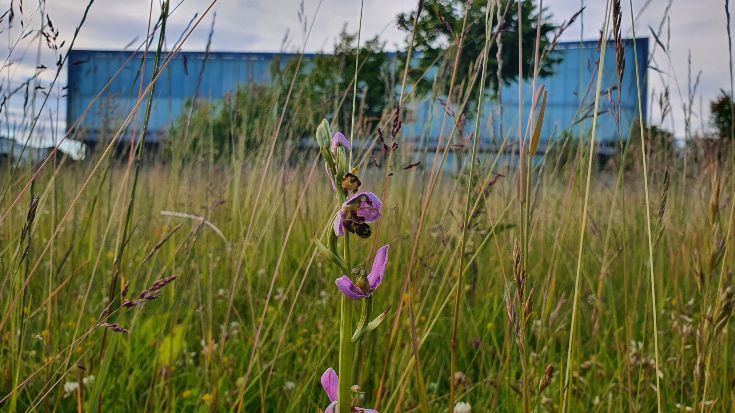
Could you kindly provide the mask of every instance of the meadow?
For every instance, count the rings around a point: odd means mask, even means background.
[[[272,106],[246,105],[240,115],[240,139],[218,154],[207,144],[218,138],[208,121],[173,132],[172,139],[199,141],[200,145],[165,148],[166,155],[146,157],[143,147],[111,140],[79,163],[57,154],[41,164],[0,163],[0,410],[5,411],[119,412],[132,411],[323,412],[330,402],[319,381],[324,371],[340,362],[354,366],[351,394],[355,404],[382,412],[495,411],[735,411],[732,332],[735,303],[732,274],[735,177],[732,142],[692,145],[676,151],[657,145],[651,128],[633,130],[617,155],[603,166],[595,155],[594,129],[583,138],[562,140],[537,157],[533,120],[523,136],[506,137],[507,152],[482,152],[473,144],[459,146],[455,119],[447,115],[445,138],[435,149],[404,148],[394,108],[386,108],[380,121],[386,136],[379,135],[350,99],[332,102],[332,107],[351,106],[351,124],[332,124],[329,139],[337,129],[370,145],[332,150],[335,158],[344,153],[361,182],[360,189],[380,195],[383,217],[370,225],[372,234],[364,240],[352,233],[339,239],[339,258],[332,258],[332,220],[350,190],[332,190],[323,162],[330,152],[298,144],[299,126],[287,119],[304,116],[315,134],[325,108],[311,106],[295,76],[287,89],[267,92]],[[357,323],[358,304],[344,299],[335,286],[341,260],[368,269],[381,245],[391,246],[383,282],[370,303],[386,317],[344,355],[340,317],[350,305]],[[478,63],[476,82],[464,85],[457,106],[472,105],[471,89],[484,86],[486,70]],[[451,168],[444,166],[448,155],[464,161]],[[613,19],[607,16],[602,28],[615,31]],[[141,91],[140,108],[144,109],[148,90]],[[394,139],[395,145],[381,145],[381,139]],[[450,48],[445,59],[457,62]]]

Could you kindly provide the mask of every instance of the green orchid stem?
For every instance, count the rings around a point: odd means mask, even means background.
[[[339,355],[339,373],[338,412],[347,413],[351,412],[351,385],[353,374],[354,344],[351,339],[352,337],[353,302],[342,294],[341,301],[340,340]],[[343,259],[347,267],[350,268],[349,241],[349,235],[345,233],[344,242],[344,254]]]

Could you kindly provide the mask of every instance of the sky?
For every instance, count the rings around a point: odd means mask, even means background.
[[[693,79],[702,71],[694,102],[693,129],[697,131],[706,128],[709,113],[708,102],[717,96],[721,88],[730,89],[724,0],[633,0],[633,8],[636,19],[636,36],[651,37],[651,29],[663,28],[659,37],[670,52],[666,54],[659,46],[650,63],[655,69],[649,69],[649,93],[659,94],[667,83],[670,89],[672,111],[662,125],[675,131],[677,136],[683,135],[684,121],[682,105],[688,100],[689,76]],[[304,42],[304,20],[311,31],[305,46],[306,51],[331,51],[336,37],[346,23],[349,31],[357,31],[361,4],[358,0],[281,0],[217,0],[215,5],[187,41],[184,50],[204,50],[210,27],[215,17],[212,49],[216,51],[272,51],[301,49]],[[75,43],[75,49],[122,49],[133,43],[137,45],[146,35],[151,1],[157,11],[159,0],[95,0]],[[395,15],[415,9],[417,1],[404,0],[364,0],[362,31],[365,38],[379,35],[390,49],[397,49],[404,42],[404,34],[395,27]],[[604,0],[546,0],[544,6],[554,22],[559,24],[585,5],[584,16],[565,32],[562,40],[597,39],[603,21],[605,4]],[[51,0],[46,3],[45,10],[59,32],[59,43],[65,39],[67,48],[83,14],[87,0]],[[7,63],[0,70],[0,79],[26,79],[35,72],[37,44],[30,36],[14,46],[10,67]],[[178,4],[169,20],[169,32],[174,39],[183,32],[194,16],[202,16],[212,0],[174,0],[172,4]],[[29,5],[35,2],[25,0],[23,15],[16,9],[16,19],[22,19],[26,28],[38,26],[40,9]],[[39,75],[43,82],[53,79],[55,58],[50,53],[42,52],[41,62],[48,68]],[[8,51],[13,46],[19,27],[0,34],[0,42]],[[623,1],[623,35],[632,36],[628,1]],[[660,123],[660,112],[652,98],[649,104],[653,111],[653,123]],[[66,81],[62,73],[61,85]]]

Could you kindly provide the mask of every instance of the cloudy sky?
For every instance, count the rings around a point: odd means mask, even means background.
[[[669,18],[663,22],[662,40],[670,50],[668,55],[659,49],[651,62],[660,72],[649,70],[649,91],[662,91],[664,82],[670,86],[673,114],[666,122],[667,127],[677,129],[677,136],[682,135],[682,103],[687,94],[690,52],[693,78],[701,70],[702,74],[695,105],[695,117],[708,116],[708,102],[718,94],[720,88],[729,88],[726,26],[723,0],[633,0],[633,9],[636,16],[636,35],[651,37],[649,26],[658,29],[667,10]],[[218,0],[213,9],[216,14],[213,50],[228,51],[279,51],[286,37],[290,48],[300,47],[304,39],[299,13],[301,0]],[[132,42],[139,43],[145,36],[151,1],[157,6],[159,0],[95,0],[74,47],[90,49],[121,49]],[[307,51],[329,51],[344,23],[354,32],[357,28],[360,10],[360,0],[308,0],[304,0],[303,9],[309,24],[314,23],[312,32],[306,44]],[[395,27],[395,17],[398,13],[413,10],[417,1],[401,0],[364,0],[363,32],[367,38],[379,34],[393,50],[403,41],[403,35]],[[557,23],[569,17],[584,4],[586,8],[583,17],[565,33],[564,40],[596,39],[603,20],[604,0],[545,0],[544,5]],[[85,0],[47,0],[45,11],[59,31],[59,39],[69,42],[86,6]],[[12,65],[3,67],[2,77],[21,79],[34,72],[37,43],[28,38],[18,43],[13,52]],[[178,5],[170,20],[170,32],[177,38],[195,15],[202,16],[212,0],[174,0]],[[213,15],[211,11],[186,44],[186,50],[203,50]],[[26,0],[22,17],[25,27],[37,27],[41,11]],[[12,46],[19,28],[0,34],[7,52]],[[631,36],[628,3],[624,1],[624,34]],[[54,58],[46,55],[42,59],[47,67],[54,67]],[[53,77],[52,70],[46,70],[41,77],[47,79]],[[701,119],[694,119],[694,128],[700,128]],[[20,15],[15,0],[16,18]]]

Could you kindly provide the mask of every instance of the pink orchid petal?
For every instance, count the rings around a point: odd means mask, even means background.
[[[337,373],[330,367],[325,371],[321,377],[321,383],[331,402],[336,402],[338,398],[338,391],[339,386]]]
[[[359,217],[363,218],[365,223],[372,223],[378,221],[382,217],[382,213],[378,210],[372,207],[367,206],[367,207],[359,209],[356,214]]]
[[[336,132],[333,137],[331,143],[330,148],[332,153],[336,155],[337,148],[339,145],[349,150],[351,149],[351,144],[341,132]]]
[[[337,407],[338,403],[337,401],[333,401],[325,410],[324,413],[337,413]]]
[[[365,195],[372,204],[372,207],[382,211],[383,204],[377,195],[372,192],[358,192],[352,195],[343,203],[343,207],[347,207],[351,205],[355,204],[357,199]]]
[[[358,205],[356,215],[364,219],[366,223],[373,223],[380,219],[382,215],[383,204],[380,200],[377,195],[371,192],[358,192],[349,197],[343,204],[342,208],[345,209]],[[363,201],[363,198],[367,198],[367,201]]]
[[[339,237],[341,237],[345,235],[344,228],[344,212],[341,210],[337,212],[337,213],[334,220],[333,227],[335,234]]]
[[[372,192],[364,192],[364,193],[368,198],[372,204],[373,207],[382,212],[383,206],[383,204],[377,195]]]
[[[371,271],[367,277],[369,286],[371,290],[377,289],[383,281],[385,273],[388,260],[388,254],[389,246],[385,245],[378,250],[375,257]]]

